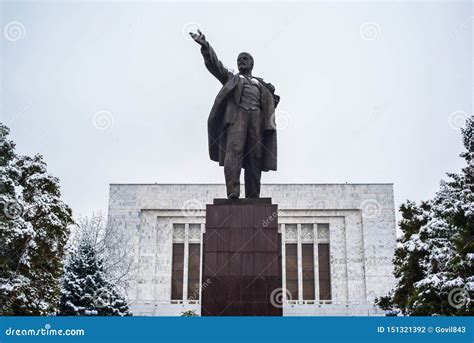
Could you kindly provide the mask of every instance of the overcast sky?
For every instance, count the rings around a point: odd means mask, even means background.
[[[170,3],[166,2],[1,2],[2,122],[9,126],[19,154],[43,154],[50,172],[60,178],[63,197],[77,215],[107,209],[109,183],[223,183],[223,170],[207,156],[207,116],[221,84],[205,70],[198,46],[187,38],[185,31],[200,27],[222,61],[233,68],[237,54],[243,50],[252,53],[255,59],[254,74],[274,84],[281,99],[277,114],[279,171],[262,174],[263,183],[365,183],[394,182],[396,206],[406,199],[419,200],[432,197],[446,171],[458,172],[464,163],[458,156],[462,149],[459,128],[467,114],[472,114],[472,31],[474,22],[471,2],[301,2]]]

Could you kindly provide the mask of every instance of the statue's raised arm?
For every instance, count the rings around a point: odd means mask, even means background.
[[[189,33],[193,40],[201,46],[201,52],[203,56],[206,66],[210,73],[214,75],[222,84],[225,84],[229,78],[234,74],[226,68],[218,58],[212,47],[206,39],[204,34],[199,30],[197,34],[192,32]]]

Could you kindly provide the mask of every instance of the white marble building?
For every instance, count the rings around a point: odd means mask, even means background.
[[[297,279],[292,282],[296,290],[293,296],[287,295],[283,307],[284,316],[321,315],[379,315],[383,313],[373,306],[373,298],[386,294],[393,285],[392,260],[396,242],[395,210],[392,184],[264,184],[261,197],[271,197],[274,204],[279,204],[278,216],[280,231],[282,235],[282,261],[283,281],[282,288],[286,290],[286,259],[285,248],[292,244],[297,254]],[[135,263],[133,283],[127,293],[134,315],[165,316],[179,316],[183,311],[194,310],[200,314],[199,294],[192,295],[192,286],[188,279],[191,246],[194,252],[201,242],[205,226],[205,204],[211,204],[214,198],[222,198],[226,188],[221,184],[111,184],[108,217],[109,228],[127,236]],[[330,300],[320,300],[318,270],[318,248],[322,244],[329,244]],[[313,249],[314,287],[312,299],[304,299],[303,284],[307,287],[302,270],[302,245],[309,245]],[[176,244],[183,247],[181,275],[176,299],[172,299],[173,251]],[[206,280],[200,280],[196,290],[206,286]]]

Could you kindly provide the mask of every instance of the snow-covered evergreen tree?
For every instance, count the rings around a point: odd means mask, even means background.
[[[412,308],[413,302],[414,287],[415,282],[420,281],[423,277],[423,270],[419,263],[422,258],[427,254],[425,249],[419,249],[419,245],[415,245],[413,242],[420,240],[420,228],[427,223],[429,216],[429,204],[423,203],[419,206],[412,201],[408,201],[400,206],[400,211],[403,217],[399,223],[399,228],[402,232],[402,236],[398,240],[399,244],[395,251],[394,266],[394,274],[397,279],[397,287],[387,296],[380,298],[378,301],[379,306],[386,310],[391,310],[395,307],[401,310],[402,314],[408,314]]]
[[[80,217],[75,220],[75,224],[71,229],[71,233],[70,242],[72,246],[78,246],[82,241],[87,240],[92,246],[97,255],[102,259],[105,272],[107,279],[113,283],[119,293],[125,294],[133,277],[133,272],[136,267],[133,261],[133,252],[128,241],[128,236],[123,234],[123,231],[118,229],[111,224],[107,224],[106,216],[101,212],[97,212],[88,217]]]
[[[105,273],[103,260],[96,252],[93,245],[90,241],[84,239],[79,242],[78,247],[72,247],[65,268],[62,284],[62,294],[60,308],[60,315],[70,316],[87,315],[112,316],[124,316],[131,315],[128,305],[123,297],[116,291],[114,286],[107,278]]]
[[[63,265],[64,249],[69,233],[68,227],[72,222],[71,209],[60,200],[59,180],[48,174],[42,156],[17,156],[14,150],[15,144],[8,139],[9,129],[0,123],[0,313],[4,315],[50,315],[56,313],[60,295],[59,283]]]
[[[404,233],[396,250],[395,265],[396,287],[388,296],[377,300],[379,306],[385,309],[399,308],[404,314],[413,315],[474,315],[474,116],[467,120],[466,126],[462,131],[464,145],[466,150],[460,155],[466,160],[467,164],[460,174],[448,174],[449,180],[441,182],[440,189],[432,200],[419,206],[409,202],[401,207],[403,218],[399,226]]]

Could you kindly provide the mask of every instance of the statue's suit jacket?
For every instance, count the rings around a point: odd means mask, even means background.
[[[235,74],[230,71],[220,62],[211,46],[207,43],[201,47],[201,52],[204,58],[205,64],[207,68],[223,85],[215,100],[208,119],[208,130],[209,152],[211,160],[218,162],[223,167],[226,151],[227,127],[235,122],[236,118],[243,86],[243,81],[239,74]],[[268,86],[262,79],[254,77],[262,84],[260,101],[264,132],[262,139],[262,171],[277,170],[277,144],[275,114],[275,108],[279,101],[279,97],[271,92],[268,88]],[[242,165],[245,169],[245,158]]]

